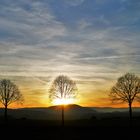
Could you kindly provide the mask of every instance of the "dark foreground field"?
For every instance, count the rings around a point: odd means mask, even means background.
[[[65,140],[69,139],[73,140],[86,139],[84,140],[93,139],[113,139],[134,139],[139,136],[140,132],[140,121],[139,119],[135,119],[132,126],[130,127],[127,119],[117,120],[106,119],[104,120],[89,120],[69,121],[65,122],[65,126],[63,127],[61,126],[61,122],[57,121],[45,121],[25,120],[10,120],[7,122],[2,121],[0,122],[1,138],[6,139],[19,139],[17,140],[24,139],[31,139],[46,140],[50,140],[54,139],[58,140],[60,139]]]

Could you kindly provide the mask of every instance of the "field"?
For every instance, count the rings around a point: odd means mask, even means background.
[[[140,123],[140,118],[139,120],[138,118],[133,120],[133,122],[132,126],[129,125],[129,121],[127,118],[126,120],[120,119],[118,120],[114,119],[94,120],[83,120],[67,121],[65,122],[65,126],[62,126],[60,121],[54,121],[24,120],[10,120],[6,122],[5,122],[1,120],[0,126],[2,137],[9,139],[13,138],[16,139],[36,139],[41,140],[48,139],[52,140],[53,139],[59,140],[57,139],[72,139],[70,140],[77,139],[101,139],[99,138],[108,139],[122,139],[133,138],[137,137],[139,131]]]

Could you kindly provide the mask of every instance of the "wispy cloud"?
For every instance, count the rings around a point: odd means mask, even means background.
[[[66,0],[64,1],[72,6],[77,6],[83,3],[85,0]]]
[[[108,56],[104,57],[106,56],[100,57],[91,57],[81,58],[81,60],[87,60],[85,61],[92,60],[96,60],[109,59],[115,59],[128,58],[136,57],[140,57],[140,55],[124,55],[120,56]]]

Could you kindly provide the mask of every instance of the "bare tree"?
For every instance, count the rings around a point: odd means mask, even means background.
[[[140,81],[139,77],[135,76],[134,74],[128,73],[118,79],[117,83],[113,86],[109,95],[114,103],[114,101],[119,101],[126,102],[128,103],[129,109],[130,122],[131,124],[132,118],[132,104],[134,100],[139,101],[140,99]]]
[[[58,99],[68,99],[75,98],[75,97],[77,93],[76,91],[77,91],[76,83],[68,77],[63,75],[61,75],[57,77],[56,78],[53,82],[52,84],[49,93],[50,91],[50,96],[49,96],[51,100]],[[64,105],[62,105],[62,126],[64,126]]]
[[[20,93],[20,92],[18,88],[14,83],[9,80],[5,79],[4,79],[0,81],[0,102],[4,105],[5,109],[4,115],[6,121],[7,119],[7,109],[10,104],[17,101],[21,101],[23,99],[21,94]]]

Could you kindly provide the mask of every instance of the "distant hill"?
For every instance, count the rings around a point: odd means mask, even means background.
[[[126,108],[111,108],[107,107],[103,108],[95,107],[84,107],[74,104],[70,104],[72,105],[66,105],[65,108],[65,119],[68,120],[73,120],[86,119],[97,118],[114,117],[127,117],[128,115],[128,109]],[[59,106],[42,107],[38,108],[34,107],[35,108],[28,108],[12,109],[8,109],[8,115],[14,118],[21,119],[26,119],[43,120],[60,120],[61,118],[61,105],[57,105]],[[133,115],[136,116],[140,116],[140,108],[133,108]],[[0,111],[0,116],[3,116],[4,112],[4,109],[1,108]]]
[[[98,112],[102,112],[106,113],[109,112],[107,113],[111,112],[109,113],[114,112],[124,112],[128,111],[128,108],[119,108],[105,107],[91,107],[92,109],[97,111]],[[131,109],[135,112],[140,112],[140,107],[134,107]]]
[[[8,111],[8,115],[9,115],[13,117],[18,119],[21,118],[33,119],[40,120],[60,120],[61,118],[61,107],[59,104],[58,106],[54,106],[43,108],[45,107],[41,108],[29,108],[13,109],[9,109]],[[78,105],[72,104],[70,105],[65,106],[65,119],[67,120],[84,119],[88,119],[90,118],[98,112],[93,109],[86,107],[82,107]],[[3,115],[3,111],[5,110],[1,109],[0,110],[0,116],[2,116]]]

